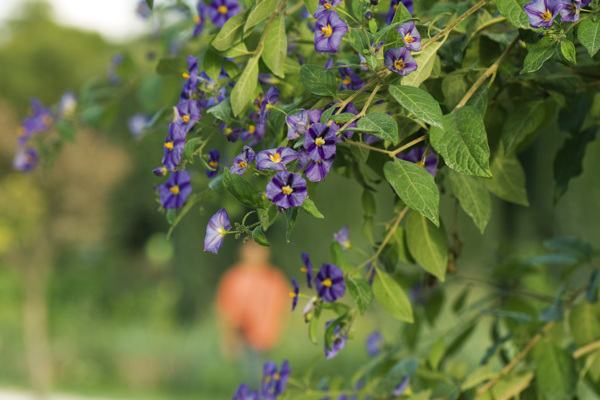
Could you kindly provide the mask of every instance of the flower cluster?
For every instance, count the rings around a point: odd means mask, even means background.
[[[590,4],[592,0],[532,0],[524,6],[525,11],[529,19],[530,25],[535,28],[551,28],[555,20],[556,16],[560,14],[562,22],[577,22],[579,19],[580,10]]]
[[[288,361],[284,360],[279,371],[278,371],[276,362],[268,361],[263,366],[263,375],[260,390],[254,390],[244,383],[240,385],[233,396],[232,400],[275,400],[284,392],[289,379],[291,370]]]
[[[341,0],[320,0],[314,15],[317,20],[315,24],[314,42],[316,51],[334,54],[338,51],[342,39],[349,29],[348,25],[344,22],[333,9],[343,1]]]

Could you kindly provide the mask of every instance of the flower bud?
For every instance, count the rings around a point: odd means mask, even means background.
[[[371,11],[367,11],[365,14],[365,18],[368,20],[371,20],[373,17],[373,13]]]

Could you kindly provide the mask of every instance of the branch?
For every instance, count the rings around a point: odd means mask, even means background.
[[[576,359],[588,354],[598,349],[600,349],[600,340],[593,342],[585,346],[580,348],[573,353],[573,357]]]

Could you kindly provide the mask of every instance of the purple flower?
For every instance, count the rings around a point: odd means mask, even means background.
[[[165,209],[182,207],[192,190],[190,182],[190,174],[185,170],[181,171],[176,171],[172,173],[166,183],[158,188],[161,204]]]
[[[219,129],[224,135],[229,142],[236,142],[239,138],[242,131],[241,128],[232,128],[228,126],[224,121],[220,126]]]
[[[303,262],[305,266],[304,268],[301,268],[301,272],[305,272],[306,273],[307,281],[308,288],[312,288],[313,271],[313,267],[309,257],[308,253],[302,251],[301,255]]]
[[[218,150],[213,149],[209,151],[209,155],[208,166],[212,169],[206,169],[206,175],[208,178],[212,178],[217,175],[219,168],[219,164],[220,154]]]
[[[243,175],[247,169],[249,164],[254,160],[255,154],[252,148],[248,146],[244,146],[242,151],[234,160],[233,165],[230,169],[230,172],[240,175]]]
[[[276,86],[272,86],[267,92],[261,104],[261,105],[258,117],[258,122],[256,126],[256,136],[260,140],[264,135],[266,130],[267,120],[270,113],[271,107],[273,105],[276,103],[279,97],[280,93]]]
[[[145,19],[149,18],[152,13],[152,11],[148,5],[147,4],[145,0],[140,0],[142,1],[139,1],[137,6],[136,8],[136,12],[139,17],[143,19]]]
[[[564,6],[559,0],[533,0],[524,6],[527,15],[531,26],[537,28],[550,28],[555,18]]]
[[[383,339],[381,333],[377,331],[375,331],[367,337],[366,342],[367,352],[369,356],[375,356],[381,351]]]
[[[298,153],[294,150],[290,148],[286,147],[280,147],[275,149],[264,150],[258,153],[256,157],[257,167],[258,170],[267,169],[278,170],[282,171],[285,170],[285,165],[294,160],[298,159]]]
[[[342,0],[320,0],[314,15],[315,18],[318,19],[323,15],[330,11],[333,11],[334,8],[342,2]]]
[[[420,166],[424,168],[435,177],[437,172],[437,159],[435,153],[430,149],[424,163],[422,161],[423,155],[425,151],[425,147],[418,147],[410,150],[408,153],[404,154],[401,153],[397,155],[397,158],[407,161],[415,163]]]
[[[343,276],[343,272],[340,268],[333,264],[328,264],[324,263],[315,277],[314,282],[318,295],[326,302],[330,303],[344,296],[346,289],[345,282]]]
[[[143,135],[145,127],[149,120],[148,116],[141,114],[137,114],[129,118],[128,122],[128,126],[131,133],[134,137],[139,137]]]
[[[390,25],[392,22],[399,4],[401,1],[403,4],[407,9],[411,15],[413,14],[414,10],[413,0],[392,0],[390,6],[390,8],[387,15],[386,16],[386,24]]]
[[[375,136],[365,133],[363,133],[363,141],[366,142],[364,143],[369,145],[380,141],[383,140]]]
[[[322,181],[329,172],[334,162],[335,156],[332,156],[331,158],[323,160],[311,160],[306,168],[305,167],[304,173],[309,181],[314,182],[318,182]]]
[[[294,140],[305,134],[308,128],[309,124],[309,118],[308,114],[306,110],[302,110],[298,113],[293,115],[288,115],[285,120],[288,125],[288,132],[287,136],[289,140]]]
[[[186,80],[180,96],[180,100],[187,100],[194,99],[198,91],[198,61],[196,57],[189,55],[187,59],[188,68],[188,72],[181,74]]]
[[[252,138],[253,140],[247,145],[252,146],[257,143],[260,139],[256,138],[255,134],[256,132],[256,124],[259,116],[255,113],[251,113],[248,117],[249,121],[245,129],[243,129],[241,134],[242,142]]]
[[[166,176],[167,172],[168,172],[166,168],[164,166],[162,167],[158,167],[153,169],[152,173],[156,176],[163,177],[161,176]]]
[[[337,325],[334,330],[332,337],[331,350],[327,349],[327,346],[325,346],[325,351],[326,359],[330,359],[335,357],[341,349],[345,347],[347,340],[347,335],[340,332],[340,327],[341,326]],[[329,320],[331,321],[326,322],[326,329],[331,323],[335,320]]]
[[[295,279],[293,278],[292,277],[293,292],[289,292],[290,298],[291,296],[293,300],[292,305],[292,311],[294,311],[297,305],[299,292],[299,286]]]
[[[370,271],[368,279],[368,283],[372,286],[377,270],[377,269],[372,267],[372,263],[370,261],[366,266],[367,271]]]
[[[73,92],[66,92],[61,98],[59,102],[58,110],[58,114],[61,118],[70,116],[74,113],[77,106],[77,98]]]
[[[164,155],[162,161],[163,165],[170,171],[175,169],[181,160],[183,151],[185,144],[185,133],[179,125],[175,123],[171,123],[169,126],[169,132],[164,144]]]
[[[315,160],[323,160],[332,158],[336,153],[336,137],[335,130],[324,124],[314,123],[309,129],[305,136],[303,145],[311,159]]]
[[[334,234],[334,240],[336,240],[342,247],[344,251],[350,248],[351,247],[349,235],[349,227],[346,225],[338,232]]]
[[[222,28],[226,21],[233,16],[240,12],[240,8],[238,4],[237,0],[213,0],[209,6],[207,11],[214,25],[219,28]]]
[[[251,389],[250,388],[247,384],[244,383],[240,385],[236,391],[232,400],[260,400],[259,394],[258,392]]]
[[[261,386],[261,392],[260,394],[265,400],[270,399],[275,399],[284,391],[291,372],[289,364],[287,360],[284,360],[278,373],[277,370],[277,364],[271,361],[266,362],[263,366],[263,374]]]
[[[338,129],[346,124],[342,122],[334,122],[329,128],[335,130],[336,138],[336,142],[338,143],[342,142],[345,138],[351,138],[355,132],[351,131],[341,131]],[[350,103],[342,109],[342,113],[349,113],[354,115],[358,115],[358,111],[353,103]],[[357,120],[348,125],[349,128],[357,128]],[[333,114],[336,114],[338,112],[339,108],[336,108]]]
[[[198,0],[197,7],[198,15],[194,16],[194,20],[195,26],[193,32],[193,37],[197,36],[203,31],[207,13],[208,7],[204,4],[202,0]]]
[[[421,47],[421,37],[413,21],[410,21],[398,27],[397,29],[400,34],[401,35],[406,47],[411,51],[415,52],[420,51]]]
[[[359,53],[359,57],[361,65],[361,70],[366,71],[370,69],[367,66],[366,60],[364,56],[363,55]],[[384,40],[375,45],[375,47],[371,47],[371,49],[370,54],[374,55],[377,54],[380,49],[384,44]]]
[[[34,169],[37,165],[39,160],[39,156],[36,150],[31,148],[29,149],[21,149],[17,152],[13,161],[13,168],[18,171],[25,172],[29,172]]]
[[[332,11],[327,13],[317,20],[315,27],[315,37],[314,35],[315,49],[318,52],[327,52],[332,54],[336,53],[341,43],[343,37],[348,31],[348,25],[340,18],[336,12]]]
[[[212,252],[216,254],[223,244],[225,235],[231,230],[231,225],[226,210],[223,208],[219,210],[212,216],[207,225],[206,234],[204,242],[204,251]]]
[[[301,205],[307,197],[306,181],[298,174],[283,171],[277,173],[267,185],[266,190],[267,197],[276,205],[284,209],[291,207],[296,207]]]
[[[385,62],[386,66],[390,71],[395,72],[401,76],[405,76],[417,70],[417,64],[410,52],[405,46],[401,48],[396,48],[390,49],[385,52]]]
[[[201,116],[200,113],[200,109],[197,102],[194,100],[181,100],[178,105],[174,109],[174,123],[181,125],[186,135],[192,128],[196,122],[200,120]]]
[[[394,391],[394,397],[398,397],[404,394],[408,387],[409,383],[409,379],[408,375],[404,375],[402,380],[396,387]]]
[[[340,86],[340,90],[358,90],[366,84],[360,78],[351,68],[347,67],[343,67],[338,69],[342,78],[342,82]]]
[[[562,0],[562,6],[560,12],[562,22],[577,22],[579,19],[580,9],[582,6],[581,0]]]

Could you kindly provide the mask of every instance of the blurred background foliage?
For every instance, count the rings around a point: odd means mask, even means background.
[[[193,210],[176,229],[170,241],[165,238],[169,226],[154,199],[152,187],[160,182],[149,173],[159,159],[166,129],[153,131],[138,139],[128,132],[127,119],[140,109],[150,112],[174,104],[180,82],[156,76],[145,81],[137,91],[123,86],[120,101],[102,110],[86,109],[89,125],[78,127],[77,143],[67,144],[53,164],[28,176],[11,171],[18,123],[25,116],[31,96],[47,104],[55,103],[65,90],[80,90],[77,97],[85,103],[86,88],[105,84],[107,67],[115,53],[127,54],[140,69],[151,72],[164,45],[148,37],[117,45],[104,40],[100,35],[64,27],[50,18],[50,6],[42,1],[25,2],[20,13],[5,26],[5,37],[0,45],[0,215],[0,386],[29,388],[23,313],[26,303],[27,269],[48,277],[42,296],[47,306],[49,348],[54,386],[57,390],[130,398],[229,399],[238,383],[247,379],[249,366],[221,356],[213,299],[218,278],[237,260],[238,241],[227,240],[218,257],[202,251],[206,222],[217,209],[225,206],[234,220],[243,216],[243,208],[227,195]],[[590,144],[583,162],[584,174],[571,182],[568,192],[553,206],[552,162],[566,135],[558,131],[547,130],[537,137],[535,145],[519,155],[526,171],[530,208],[494,200],[493,216],[484,235],[480,235],[468,217],[460,211],[448,188],[441,201],[442,216],[447,224],[453,224],[464,248],[455,266],[458,271],[443,285],[425,290],[421,303],[415,303],[418,324],[410,325],[387,319],[377,308],[358,324],[354,338],[338,358],[317,364],[314,374],[349,376],[367,360],[363,339],[379,325],[388,339],[406,338],[403,345],[426,357],[434,339],[446,331],[448,338],[462,334],[468,314],[455,307],[457,299],[467,305],[493,292],[503,301],[496,288],[510,289],[511,275],[527,274],[517,289],[553,298],[565,269],[555,265],[540,265],[514,272],[508,267],[515,256],[526,257],[540,253],[542,240],[557,236],[576,236],[600,247],[600,189],[595,172],[600,170],[600,140]],[[282,219],[271,229],[272,261],[289,276],[300,277],[300,251],[308,251],[315,265],[329,260],[329,246],[334,233],[348,223],[353,246],[368,249],[361,237],[361,189],[352,181],[332,174],[315,199],[325,220],[300,219],[289,244],[285,242]],[[259,361],[290,359],[293,371],[304,371],[324,350],[309,343],[301,316],[297,312],[288,319],[281,344]],[[490,344],[488,332],[495,318],[483,319],[445,361],[457,375],[476,365]],[[387,220],[393,208],[391,192],[385,183],[378,185],[376,221]],[[406,286],[427,283],[427,277],[412,266],[400,263],[396,268]],[[515,311],[537,313],[549,302],[526,298],[511,298]],[[361,262],[361,254],[350,251],[349,261]],[[235,156],[223,146],[225,165]],[[598,97],[591,113],[600,117]]]

